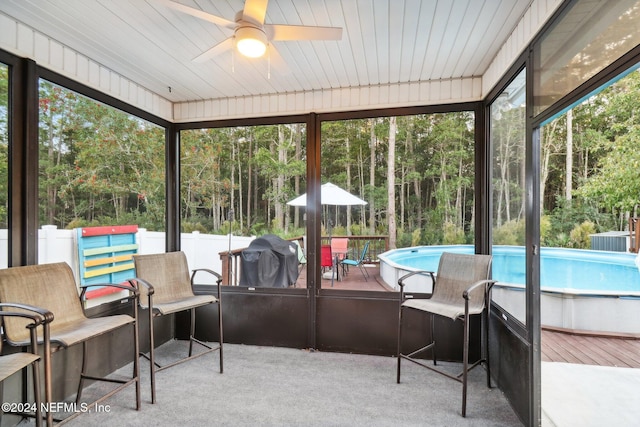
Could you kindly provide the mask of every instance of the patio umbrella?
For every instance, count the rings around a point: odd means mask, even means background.
[[[367,202],[336,185],[331,183],[326,183],[321,186],[321,205],[336,205],[336,219],[337,217],[337,206],[366,205]],[[287,202],[287,205],[294,206],[306,206],[306,193],[305,193]],[[328,228],[329,232],[331,236],[331,224],[329,224]]]
[[[338,205],[342,206],[355,205],[366,205],[367,202],[341,188],[331,183],[326,183],[321,186],[321,205]],[[306,193],[305,193],[287,202],[287,205],[294,206],[306,206]]]

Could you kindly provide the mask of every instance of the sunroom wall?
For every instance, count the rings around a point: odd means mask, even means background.
[[[477,76],[451,79],[317,90],[280,94],[273,94],[177,103],[173,103],[106,67],[0,12],[0,48],[19,56],[31,58],[42,66],[166,120],[181,123],[196,121],[289,115],[313,112],[333,112],[479,101],[484,98],[562,2],[562,0],[533,0],[531,4],[483,76]]]
[[[534,0],[492,62],[483,76],[454,79],[332,89],[291,93],[230,98],[178,103],[174,104],[174,121],[182,122],[307,113],[312,112],[333,112],[426,105],[446,104],[479,101],[483,99],[506,72],[560,5],[563,0]]]
[[[511,34],[500,49],[483,76],[482,83],[482,99],[484,99],[509,69],[530,43],[543,26],[563,2],[563,0],[534,0],[521,18],[518,24],[513,30]]]
[[[18,56],[32,59],[40,66],[62,75],[168,121],[172,121],[172,106],[170,101],[150,91],[99,63],[81,54],[10,17],[0,12],[0,47],[8,52]]]

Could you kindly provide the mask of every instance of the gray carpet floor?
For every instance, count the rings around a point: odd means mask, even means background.
[[[402,383],[397,385],[395,378],[396,358],[336,353],[283,348],[224,344],[224,374],[219,374],[218,353],[212,353],[157,373],[157,404],[150,404],[149,363],[141,358],[142,392],[142,408],[136,412],[134,386],[129,387],[104,401],[101,410],[82,414],[65,424],[71,426],[377,426],[518,426],[522,425],[500,390],[486,388],[486,372],[481,368],[474,369],[470,376],[466,419],[460,416],[462,385],[411,363],[403,363]],[[187,345],[180,341],[171,341],[158,348],[156,356],[161,364],[186,353]],[[86,390],[83,401],[105,391],[104,385],[94,384]],[[116,373],[128,374],[132,367],[126,367]],[[459,369],[459,365],[455,364],[449,368]]]

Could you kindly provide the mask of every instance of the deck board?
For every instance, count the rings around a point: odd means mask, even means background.
[[[332,281],[325,278],[321,279],[321,289],[352,290],[356,290],[377,291],[386,292],[390,291],[389,287],[383,282],[379,275],[379,264],[369,264],[365,267],[369,275],[369,279],[365,279],[358,267],[351,267],[345,276],[340,273],[340,280],[336,280]],[[301,269],[295,288],[306,287],[307,269],[305,265],[305,267]]]
[[[599,336],[584,334],[569,333],[565,331],[543,329],[541,336],[541,358],[544,361],[605,366],[635,368],[640,368],[640,339]],[[341,281],[334,281],[333,289],[366,290],[373,290],[385,292],[391,290],[382,281],[379,276],[379,267],[368,267],[370,277],[366,282],[358,269],[353,267]],[[303,268],[297,282],[296,287],[306,287],[306,268]],[[322,289],[331,289],[331,281],[323,278],[321,282]]]
[[[575,363],[582,364],[604,366],[636,368],[640,368],[640,339],[599,336],[588,336],[547,330],[543,329],[541,339],[542,361]]]

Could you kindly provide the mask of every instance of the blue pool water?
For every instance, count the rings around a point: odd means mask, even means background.
[[[635,263],[635,255],[626,253],[558,248],[541,248],[541,288],[568,289],[590,291],[640,292],[640,273]],[[390,261],[401,267],[437,271],[440,254],[444,251],[460,253],[473,253],[473,245],[444,245],[442,246],[426,246],[398,249],[381,254],[380,258]],[[525,255],[523,247],[513,246],[493,246],[493,278],[504,283],[525,285]]]

